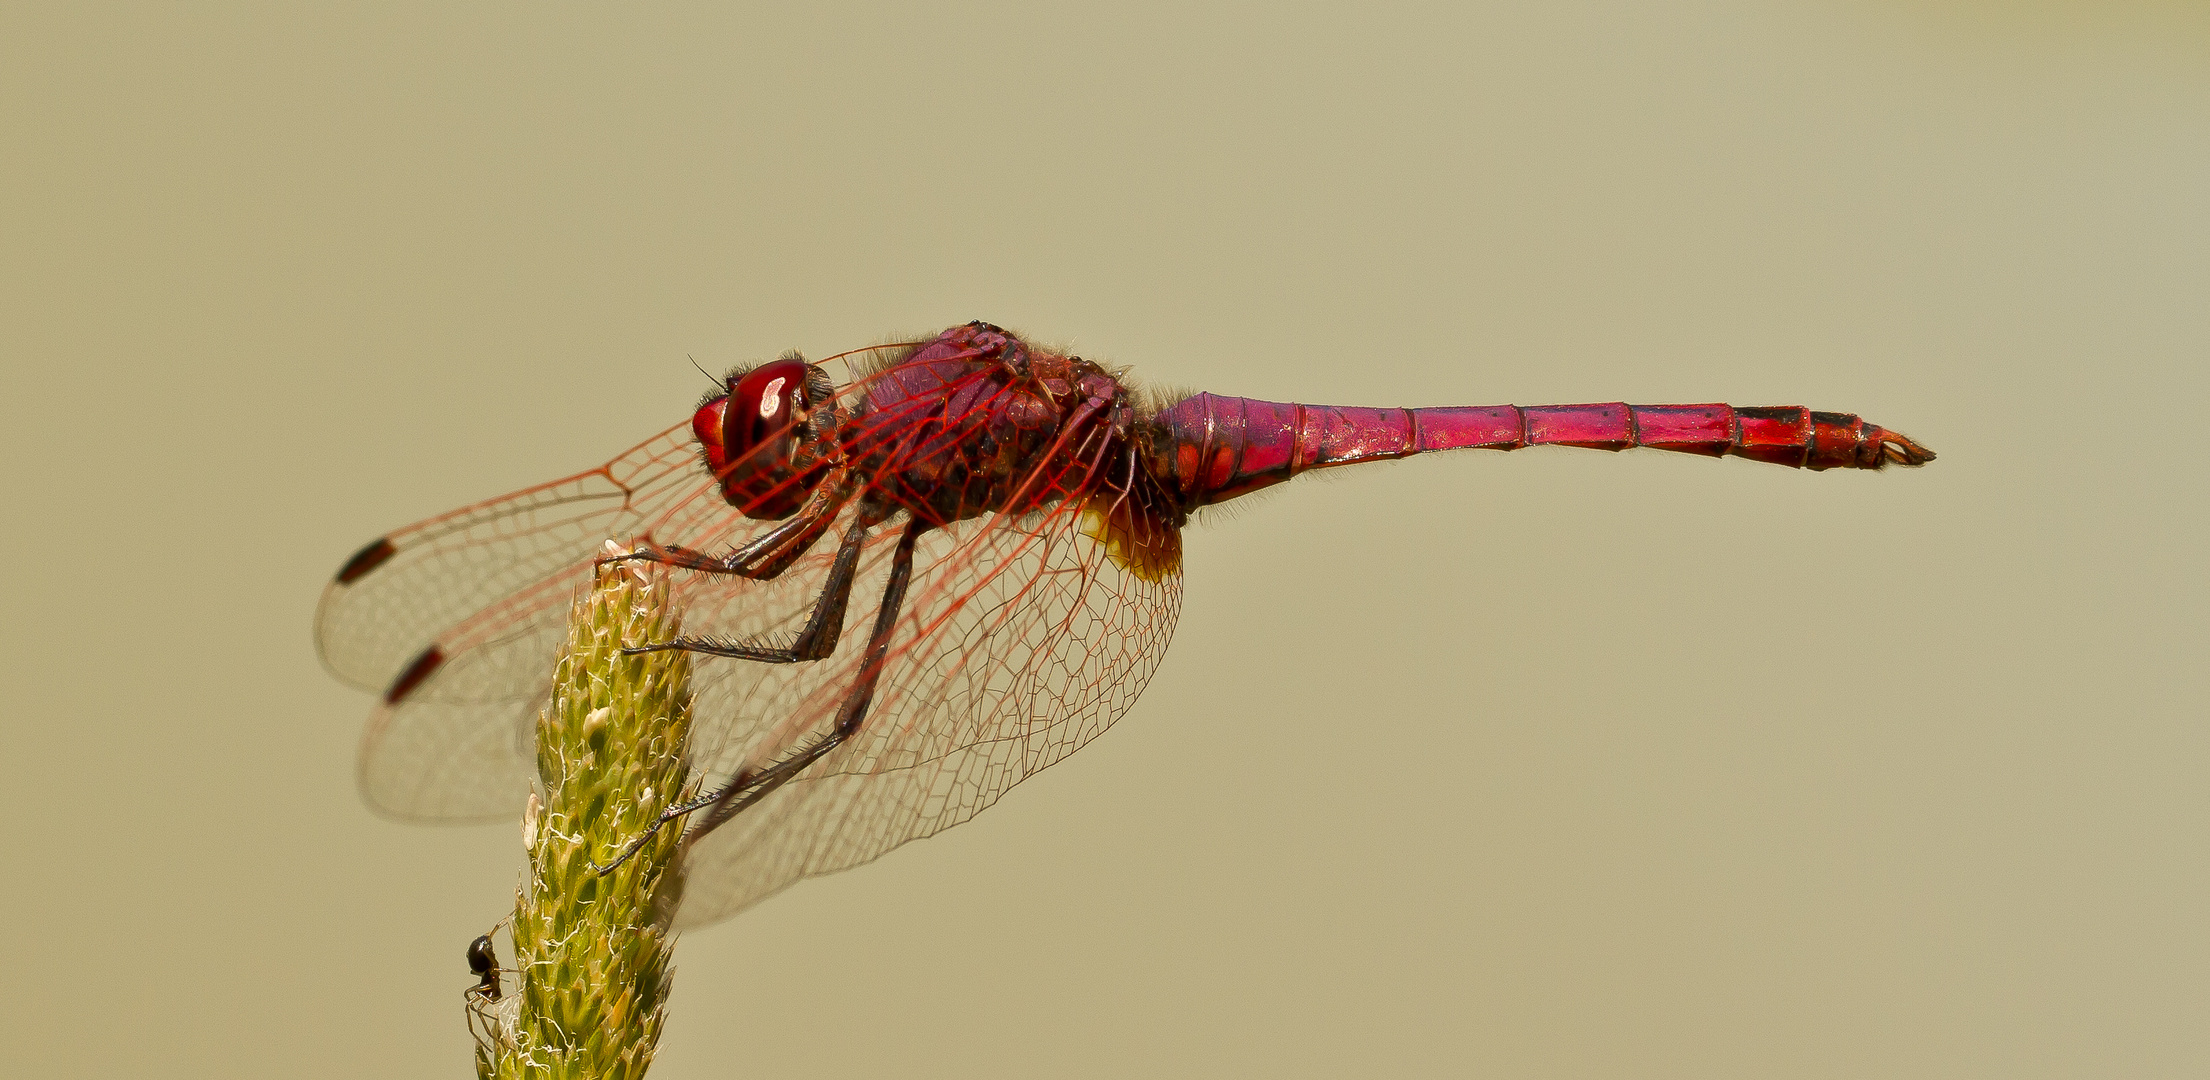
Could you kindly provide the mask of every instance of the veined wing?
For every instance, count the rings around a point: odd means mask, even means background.
[[[316,614],[315,639],[322,661],[340,680],[383,693],[425,649],[449,639],[451,630],[497,611],[511,616],[566,600],[571,571],[592,559],[600,542],[619,532],[636,530],[677,501],[709,486],[686,425],[675,426],[596,469],[468,506],[394,530],[355,553],[324,592]]]
[[[741,518],[717,495],[686,424],[674,427],[596,469],[459,509],[394,531],[356,553],[325,591],[316,616],[316,643],[326,666],[342,680],[386,695],[364,734],[358,773],[364,797],[378,812],[406,819],[473,820],[513,813],[526,789],[529,723],[546,693],[571,599],[606,539],[650,535],[665,542],[710,545],[740,526]]]
[[[1141,574],[1112,557],[1082,501],[1067,501],[1027,515],[988,515],[925,534],[872,708],[861,730],[805,773],[698,840],[685,857],[686,887],[677,925],[698,926],[725,918],[801,879],[863,864],[904,843],[968,820],[1018,783],[1089,742],[1127,710],[1146,683],[1166,645],[1180,607],[1179,567]],[[900,520],[881,528],[865,560],[838,654],[817,664],[776,666],[700,658],[693,672],[700,717],[740,717],[719,745],[694,744],[694,755],[714,775],[766,763],[826,731],[846,689],[860,673],[865,635],[883,587]],[[688,611],[721,621],[694,598]]]
[[[599,468],[453,511],[394,531],[358,551],[326,589],[317,613],[315,641],[327,667],[343,680],[385,695],[363,734],[356,774],[363,797],[376,812],[404,819],[444,821],[492,820],[515,812],[532,776],[534,720],[546,699],[572,598],[586,584],[603,542],[646,540],[706,551],[727,550],[768,526],[744,517],[723,499],[687,423],[676,425]],[[834,548],[830,543],[767,583],[698,573],[677,575],[687,633],[750,639],[796,631],[821,588]],[[708,665],[696,682],[706,701],[756,697],[793,681],[793,673],[771,665]],[[694,733],[701,746],[742,745],[759,715],[702,707]],[[864,394],[865,379],[838,389],[847,398]]]
[[[599,468],[456,510],[394,531],[356,552],[324,593],[316,618],[316,645],[327,667],[343,680],[385,695],[362,737],[357,777],[364,799],[380,813],[399,818],[444,821],[488,820],[512,813],[528,787],[535,717],[547,694],[571,599],[585,583],[604,540],[645,540],[709,551],[729,548],[764,527],[728,506],[702,462],[688,423],[676,425]],[[749,638],[795,628],[820,588],[830,556],[810,556],[772,582],[683,574],[679,595],[698,604],[685,618],[689,633]],[[702,710],[698,732],[705,744],[738,744],[750,729],[748,716]],[[745,694],[788,681],[788,674],[713,670],[697,686],[731,679]],[[865,394],[865,378],[837,390],[848,399]]]

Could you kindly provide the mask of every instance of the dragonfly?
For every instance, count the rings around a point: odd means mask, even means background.
[[[572,597],[588,582],[609,538],[629,541],[627,558],[667,565],[682,614],[682,637],[648,646],[694,652],[692,758],[707,787],[668,816],[685,834],[681,928],[719,921],[807,877],[847,869],[971,818],[1021,782],[1092,741],[1131,707],[1161,660],[1181,606],[1182,529],[1198,511],[1313,471],[1452,449],[1647,448],[1817,470],[1925,465],[1935,454],[1909,438],[1846,413],[1719,404],[1373,408],[1312,405],[1213,395],[1145,396],[1124,372],[979,321],[810,363],[799,353],[730,371],[685,420],[598,467],[390,531],[347,559],[321,598],[314,629],[320,657],[339,679],[382,695],[360,742],[357,782],[370,808],[394,819],[457,822],[510,818],[533,776],[533,719],[545,702]]]

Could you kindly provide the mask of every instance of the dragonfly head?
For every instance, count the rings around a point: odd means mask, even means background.
[[[718,480],[725,499],[749,517],[764,520],[782,519],[798,511],[819,471],[811,443],[818,433],[828,429],[834,389],[826,373],[794,352],[770,363],[729,373],[725,392],[708,397],[693,415],[693,430],[703,450],[704,462]]]

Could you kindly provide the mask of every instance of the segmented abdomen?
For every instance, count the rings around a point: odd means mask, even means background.
[[[1639,446],[1712,456],[1734,455],[1813,471],[1841,467],[1876,469],[1888,463],[1916,466],[1933,460],[1935,454],[1905,437],[1847,414],[1812,411],[1799,406],[1737,407],[1724,404],[1636,405],[1617,403],[1525,407],[1503,406],[1384,409],[1302,405],[1200,393],[1154,416],[1154,464],[1191,506],[1219,502],[1312,469],[1459,448],[1510,450],[1532,445],[1567,445],[1614,451]]]

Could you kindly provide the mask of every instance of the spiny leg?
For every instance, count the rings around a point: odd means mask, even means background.
[[[777,577],[810,549],[826,531],[852,492],[847,475],[841,468],[822,479],[799,510],[789,519],[725,555],[717,556],[677,545],[660,545],[646,540],[643,549],[599,561],[603,562],[645,561],[708,573],[733,575],[754,580],[768,580]]]
[[[913,556],[918,538],[927,526],[919,520],[909,523],[894,552],[891,572],[858,678],[840,706],[834,728],[816,744],[785,762],[792,767],[774,770],[780,774],[765,784],[756,784],[742,796],[721,801],[691,833],[694,841],[754,804],[856,733],[864,722],[886,661],[890,638],[910,582]]]
[[[887,657],[889,642],[910,581],[915,543],[927,526],[916,519],[907,525],[895,550],[890,575],[858,676],[841,703],[833,728],[811,745],[759,771],[742,770],[724,786],[701,797],[668,808],[642,834],[630,842],[614,860],[596,869],[603,876],[636,854],[666,823],[702,809],[712,808],[707,818],[692,830],[688,839],[695,841],[788,782],[854,734],[864,721]]]
[[[869,532],[883,517],[864,505],[841,541],[826,582],[806,622],[790,646],[775,647],[704,638],[680,637],[670,641],[623,649],[625,655],[672,650],[773,663],[792,663],[822,659],[832,655],[839,639],[859,556]]]

